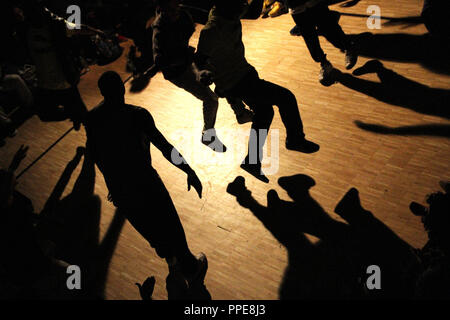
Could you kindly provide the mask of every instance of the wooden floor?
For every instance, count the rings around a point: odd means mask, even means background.
[[[427,238],[419,219],[408,211],[410,201],[424,202],[425,195],[438,189],[438,180],[450,179],[450,141],[447,137],[382,135],[362,130],[355,125],[355,120],[394,127],[424,124],[449,124],[448,120],[388,104],[338,84],[326,88],[317,83],[319,66],[313,62],[302,39],[288,34],[294,23],[288,14],[276,18],[242,22],[247,57],[263,78],[289,88],[297,97],[307,136],[321,146],[320,152],[310,155],[287,151],[283,145],[285,133],[277,111],[272,129],[280,129],[279,171],[270,177],[270,184],[263,184],[239,169],[239,164],[245,153],[246,140],[240,141],[230,134],[251,125],[238,125],[231,110],[225,100],[221,100],[216,127],[222,140],[230,149],[224,154],[218,156],[199,142],[202,125],[201,103],[187,93],[164,80],[161,74],[156,75],[147,89],[140,93],[127,93],[127,102],[145,107],[151,112],[160,130],[185,156],[203,182],[204,196],[199,200],[194,191],[188,192],[184,173],[178,171],[152,146],[153,163],[168,188],[180,215],[193,253],[205,252],[210,262],[205,284],[214,299],[277,299],[279,285],[287,263],[286,251],[248,210],[242,208],[226,190],[227,184],[239,175],[244,176],[253,195],[264,204],[267,190],[276,189],[282,198],[288,199],[287,195],[277,184],[277,178],[302,173],[310,176],[317,182],[310,193],[334,218],[333,208],[349,188],[356,187],[360,192],[364,206],[413,246],[422,246]],[[111,262],[106,288],[106,299],[139,299],[136,283],[153,274],[156,278],[155,299],[166,299],[165,279],[168,268],[135,230],[126,222]],[[32,199],[35,209],[39,212],[67,163],[74,157],[76,147],[85,144],[85,134],[82,130],[70,134],[19,180],[18,189]],[[42,123],[35,116],[21,127],[17,136],[0,149],[0,166],[6,166],[20,144],[30,145],[29,155],[19,170],[25,167],[70,127],[70,122]],[[433,88],[450,89],[450,76],[432,72],[418,61],[382,60],[385,66],[403,76]],[[363,0],[353,8],[331,7],[342,12],[364,14],[370,4],[380,5],[382,16],[393,17],[417,16],[421,10],[423,0]],[[340,23],[345,32],[354,34],[371,31],[380,34],[403,33],[418,35],[427,32],[423,24],[406,28],[402,25],[384,26],[379,30],[367,30],[366,18],[342,16]],[[125,62],[123,58],[106,67],[96,67],[81,80],[80,89],[87,105],[91,108],[102,100],[95,82],[104,70],[114,69],[126,79]],[[105,233],[114,213],[114,208],[107,200],[107,191],[102,175],[97,171],[96,192],[102,200],[101,235]],[[344,71],[344,55],[322,38],[323,47],[336,68]],[[80,170],[81,164],[76,170],[65,193],[69,193]],[[196,45],[201,26],[197,26],[191,45]],[[372,74],[361,78],[378,82],[376,75]],[[369,58],[361,57],[357,66],[364,64]]]

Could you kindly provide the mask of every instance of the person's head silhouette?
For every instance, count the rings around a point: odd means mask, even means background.
[[[114,71],[108,71],[104,73],[101,76],[98,81],[98,86],[102,95],[106,99],[104,100],[117,103],[124,102],[125,87],[119,74]]]

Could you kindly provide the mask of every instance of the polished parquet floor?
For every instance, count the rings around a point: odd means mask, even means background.
[[[401,237],[417,248],[424,245],[427,238],[419,218],[409,212],[408,205],[412,201],[423,203],[425,195],[438,189],[439,180],[450,179],[450,137],[431,135],[386,135],[363,130],[356,125],[355,121],[394,127],[435,124],[450,125],[447,118],[422,113],[372,97],[340,84],[325,88],[317,82],[319,66],[313,62],[302,39],[288,34],[294,23],[289,15],[243,22],[243,33],[247,57],[263,78],[289,88],[297,97],[307,136],[322,147],[318,153],[309,155],[288,151],[283,146],[285,135],[277,110],[271,129],[279,129],[280,143],[279,155],[273,155],[279,162],[279,171],[271,176],[269,185],[262,183],[241,170],[238,165],[245,154],[246,139],[237,139],[236,135],[249,129],[250,124],[238,125],[231,110],[225,100],[221,99],[216,127],[222,140],[230,150],[219,156],[200,143],[202,120],[201,103],[187,93],[164,80],[161,74],[156,74],[147,89],[139,93],[127,93],[126,102],[144,107],[152,113],[158,127],[172,144],[177,147],[196,171],[204,186],[204,196],[200,200],[194,191],[187,192],[185,175],[170,164],[152,147],[153,164],[165,183],[176,205],[193,252],[205,252],[210,263],[205,283],[214,299],[277,299],[279,286],[287,263],[286,251],[251,212],[243,208],[226,191],[227,185],[239,175],[243,176],[256,199],[265,205],[267,191],[276,189],[283,199],[289,199],[286,193],[277,183],[277,178],[302,173],[313,178],[316,183],[310,193],[333,218],[340,219],[333,212],[334,207],[350,187],[359,189],[363,205]],[[166,299],[165,279],[168,267],[127,222],[122,231],[109,268],[105,294],[107,299],[140,299],[136,284],[151,275],[156,276],[155,299]],[[66,165],[74,156],[76,147],[85,144],[84,129],[79,132],[72,132],[19,180],[18,190],[32,199],[36,212],[40,211]],[[416,48],[381,41],[378,50],[385,66],[402,76],[426,86],[450,90],[450,77],[431,68],[412,52],[407,58],[401,53]],[[29,155],[19,170],[24,168],[70,127],[70,122],[42,123],[34,116],[20,128],[17,136],[0,149],[0,166],[6,166],[20,144],[30,145]],[[406,17],[420,15],[423,0],[363,0],[357,5],[347,9],[335,4],[332,8],[344,13],[366,14],[367,6],[374,4],[379,5],[383,17]],[[357,34],[370,31],[377,35],[394,34],[420,35],[427,32],[423,25],[384,24],[380,30],[368,30],[365,18],[343,15],[340,22],[346,33]],[[102,100],[96,85],[98,77],[105,70],[116,70],[125,78],[125,51],[121,59],[105,67],[95,67],[83,77],[80,87],[85,102],[91,109]],[[101,199],[101,236],[105,233],[115,209],[107,200],[107,191],[102,175],[97,171],[95,191]],[[335,66],[344,72],[344,55],[322,38],[322,46]],[[69,194],[82,165],[76,169],[64,194]],[[360,77],[367,80],[380,82],[374,73]],[[357,67],[376,56],[360,57]],[[192,37],[192,45],[196,45],[201,25]]]

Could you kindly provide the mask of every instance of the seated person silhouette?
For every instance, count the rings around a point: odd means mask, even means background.
[[[89,112],[87,119],[87,148],[103,175],[110,193],[109,198],[123,213],[136,230],[145,238],[156,251],[159,257],[165,258],[169,267],[178,264],[189,286],[203,282],[207,268],[207,258],[202,252],[197,259],[189,249],[183,227],[171,198],[167,190],[155,169],[151,166],[150,141],[162,152],[165,158],[187,174],[188,191],[193,186],[201,197],[202,185],[196,174],[174,147],[170,144],[156,127],[151,114],[143,108],[125,104],[125,88],[119,75],[112,71],[107,71],[99,78],[98,85],[105,100],[102,104]],[[179,164],[175,164],[172,160],[175,153],[177,158]]]
[[[204,71],[202,75],[205,82],[216,83],[215,91],[220,96],[237,99],[247,104],[254,113],[253,120],[249,142],[249,152],[240,167],[264,182],[269,181],[262,170],[263,149],[274,115],[273,106],[277,106],[283,123],[286,129],[286,140],[285,145],[287,149],[305,153],[313,153],[319,150],[320,146],[306,139],[297,101],[294,95],[290,90],[260,78],[255,68],[246,61],[244,43],[242,39],[242,29],[241,18],[258,6],[262,5],[262,1],[253,1],[248,5],[246,1],[234,0],[214,0],[215,6],[211,9],[207,23],[200,33],[195,60],[197,67]]]

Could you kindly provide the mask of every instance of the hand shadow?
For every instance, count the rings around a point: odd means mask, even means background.
[[[411,253],[411,247],[399,238],[382,223],[361,207],[357,195],[352,191],[338,206],[337,211],[349,224],[332,219],[310,195],[309,189],[316,184],[313,179],[305,175],[297,175],[278,179],[280,186],[287,191],[293,202],[281,200],[273,189],[267,195],[267,208],[256,201],[246,187],[244,178],[239,177],[228,186],[227,192],[235,196],[239,204],[250,210],[288,251],[288,264],[279,291],[280,299],[321,298],[354,298],[407,296],[410,282],[404,280],[403,273],[407,261],[410,268],[418,267],[415,255]],[[368,292],[365,284],[367,267],[374,264],[379,265],[383,271],[383,292]],[[313,243],[306,237],[305,232],[319,238],[318,243]]]

